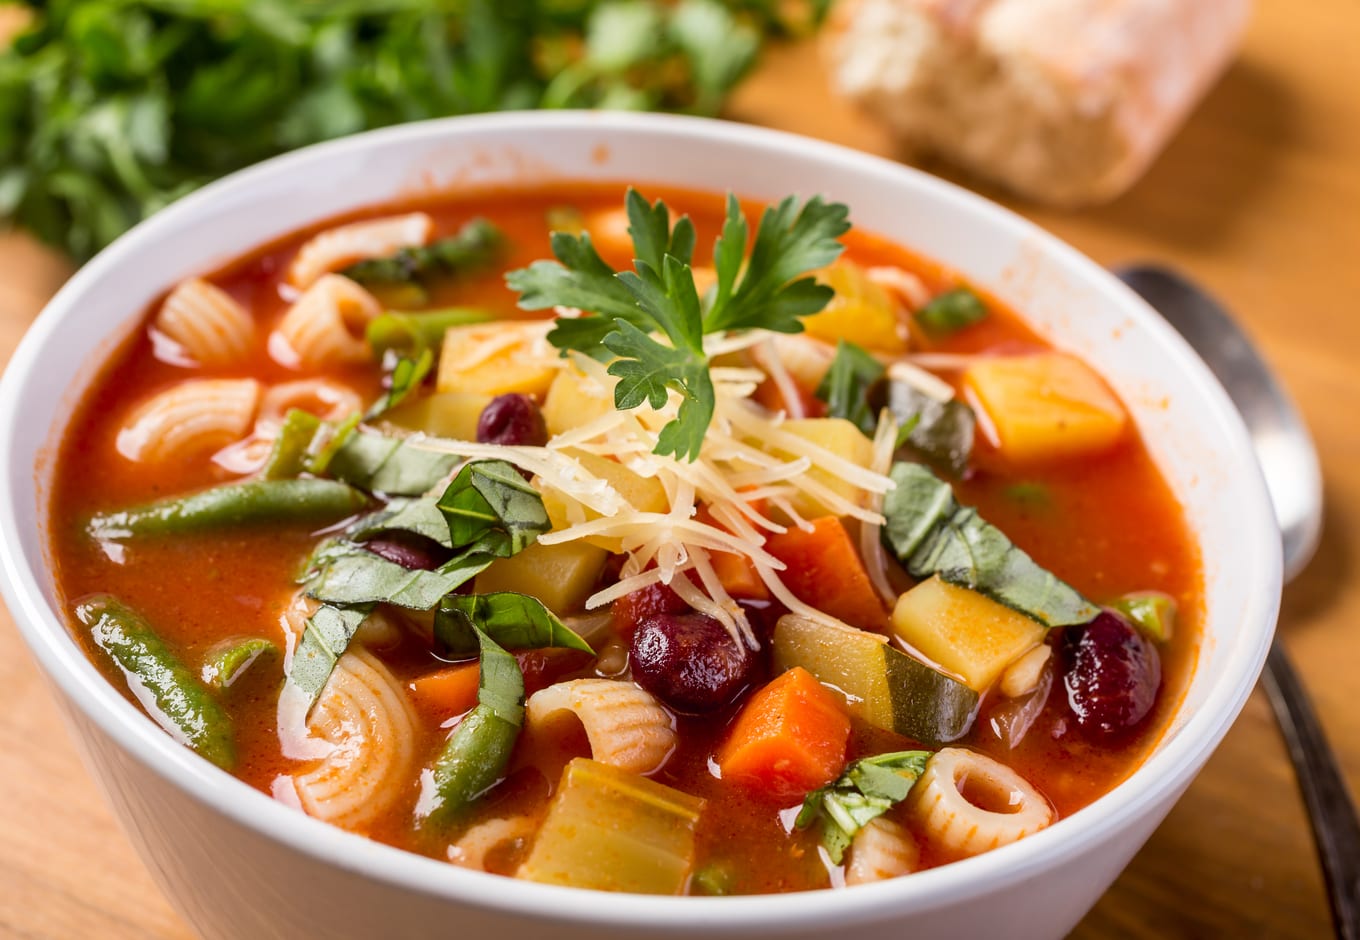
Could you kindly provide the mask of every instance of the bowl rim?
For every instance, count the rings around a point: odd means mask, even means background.
[[[1054,235],[983,197],[911,167],[835,144],[781,131],[703,118],[600,112],[514,112],[440,119],[377,130],[287,153],[225,177],[185,197],[131,230],[78,271],[44,308],[17,348],[0,381],[0,446],[6,451],[20,424],[23,392],[41,366],[38,356],[69,311],[114,268],[156,242],[162,229],[206,211],[268,180],[304,174],[309,167],[346,159],[381,144],[473,142],[481,135],[520,130],[676,136],[817,158],[844,173],[864,173],[898,186],[924,187],[980,221],[1032,242],[1061,266],[1089,280],[1139,328],[1154,333],[1192,395],[1201,397],[1223,432],[1236,473],[1245,468],[1253,505],[1241,507],[1240,537],[1247,546],[1245,622],[1255,631],[1254,642],[1238,644],[1198,711],[1121,783],[1080,812],[1012,845],[946,866],[846,891],[732,897],[665,897],[613,894],[606,906],[593,891],[537,884],[467,870],[354,835],[298,812],[214,767],[160,731],[99,674],[49,607],[38,579],[46,559],[28,560],[19,549],[15,482],[9,461],[0,461],[0,587],[19,630],[42,669],[80,713],[163,780],[256,834],[321,862],[382,883],[482,909],[585,925],[655,929],[682,924],[689,930],[719,926],[761,932],[788,927],[847,926],[893,913],[933,908],[1014,885],[1119,833],[1185,789],[1241,711],[1262,667],[1278,613],[1281,582],[1279,539],[1265,486],[1240,416],[1208,369],[1164,320],[1111,274]]]

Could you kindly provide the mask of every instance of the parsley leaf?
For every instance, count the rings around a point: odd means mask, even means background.
[[[737,199],[729,194],[724,225],[712,251],[716,282],[707,312],[701,303],[691,267],[696,239],[693,223],[683,215],[673,223],[664,201],[650,203],[632,188],[625,199],[635,258],[633,271],[616,272],[597,253],[588,234],[553,233],[552,248],[557,261],[540,261],[506,275],[507,285],[520,293],[519,306],[530,311],[563,306],[581,309],[582,316],[559,318],[547,339],[563,351],[576,351],[609,363],[608,372],[618,378],[614,406],[625,411],[647,404],[655,410],[664,407],[673,391],[682,398],[676,418],[661,429],[656,453],[693,461],[698,456],[717,401],[702,341],[708,333],[753,329],[792,333],[802,331],[800,318],[822,310],[834,292],[807,274],[834,261],[844,248],[837,239],[849,229],[847,206],[814,198],[802,203],[792,196],[764,211],[747,259],[748,225]]]

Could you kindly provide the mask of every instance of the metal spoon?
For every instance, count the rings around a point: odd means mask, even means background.
[[[1131,266],[1115,272],[1186,338],[1214,373],[1245,418],[1282,533],[1285,580],[1291,580],[1309,561],[1319,541],[1322,515],[1322,486],[1317,454],[1307,428],[1289,398],[1247,336],[1215,300],[1184,277],[1158,266]],[[1312,705],[1277,635],[1266,660],[1263,681],[1290,752],[1309,815],[1326,883],[1336,934],[1346,940],[1360,940],[1360,825],[1345,782]]]

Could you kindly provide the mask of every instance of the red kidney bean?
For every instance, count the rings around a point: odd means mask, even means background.
[[[756,655],[743,644],[735,641],[717,619],[698,613],[657,613],[641,621],[633,633],[630,654],[633,678],[639,685],[675,711],[686,714],[706,714],[720,709],[734,700],[749,683],[756,665]]]
[[[496,396],[483,410],[479,418],[477,429],[477,442],[511,446],[521,445],[542,446],[548,442],[548,433],[541,411],[533,399],[526,395],[515,393]]]
[[[1063,679],[1069,705],[1079,727],[1090,736],[1100,739],[1115,739],[1131,731],[1145,719],[1153,707],[1161,681],[1161,667],[1159,655],[1154,645],[1121,617],[1106,610],[1088,624],[1067,628],[1063,643],[1065,666]]]
[[[413,533],[401,532],[390,532],[363,542],[363,547],[372,553],[408,569],[433,570],[450,557],[450,551],[435,541]]]

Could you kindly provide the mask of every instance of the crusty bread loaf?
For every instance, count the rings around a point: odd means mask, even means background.
[[[935,152],[1034,199],[1061,205],[1087,204],[1114,198],[1137,179],[1230,59],[1248,16],[1251,0],[841,0],[828,24],[823,44],[837,89],[863,105],[912,145]]]

